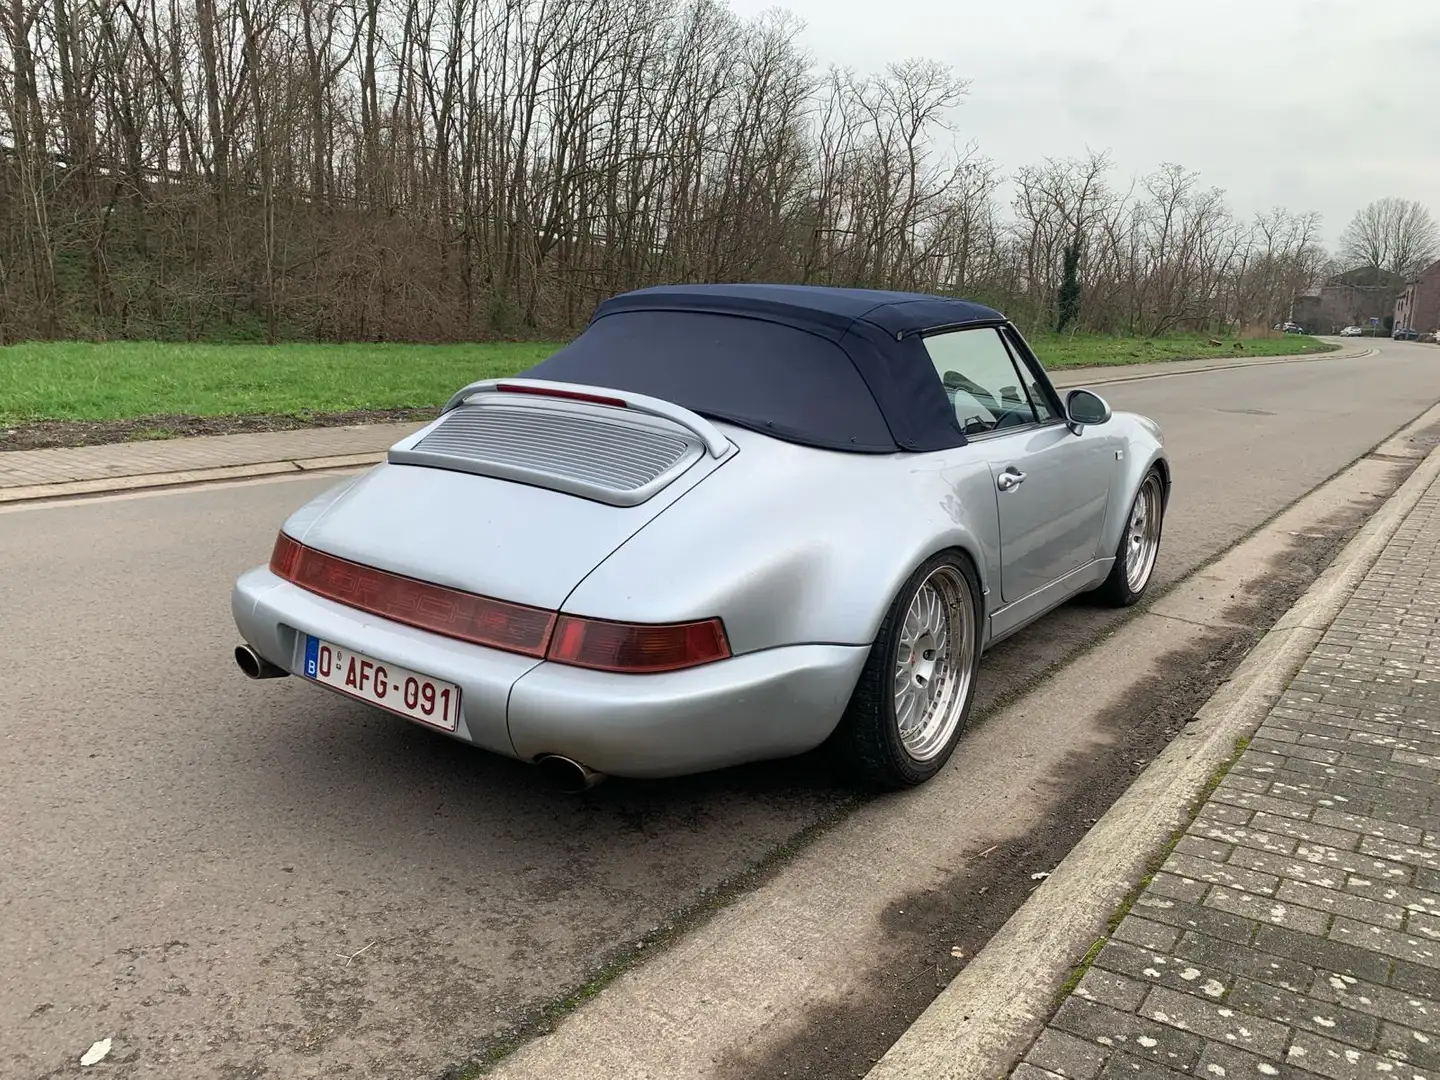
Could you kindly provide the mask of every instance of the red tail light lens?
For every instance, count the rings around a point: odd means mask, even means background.
[[[543,658],[556,617],[554,613],[423,582],[365,566],[306,547],[281,533],[275,545],[270,564],[272,572],[300,587],[341,604],[440,635],[537,658]]]
[[[283,532],[280,532],[276,539],[269,565],[270,571],[283,579],[292,580],[298,568],[303,547]]]
[[[723,625],[718,618],[682,624],[642,625],[581,618],[502,601],[389,573],[306,547],[282,532],[277,537],[269,564],[272,573],[308,591],[344,605],[443,636],[558,663],[615,673],[646,674],[681,670],[728,658],[731,654]]]
[[[723,626],[717,618],[693,623],[661,625],[636,625],[568,616],[560,616],[546,657],[551,661],[608,672],[641,674],[674,671],[728,658],[730,653]]]

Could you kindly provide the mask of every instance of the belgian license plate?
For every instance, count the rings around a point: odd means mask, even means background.
[[[306,677],[334,690],[385,709],[406,718],[450,732],[457,730],[460,704],[460,690],[458,686],[353,651],[306,634],[304,672]]]

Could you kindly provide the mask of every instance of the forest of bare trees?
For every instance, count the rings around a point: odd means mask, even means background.
[[[950,128],[968,85],[942,64],[911,60],[870,76],[820,68],[799,44],[797,23],[782,13],[744,21],[715,0],[4,0],[0,7],[0,342],[39,337],[452,340],[560,334],[581,325],[604,295],[653,282],[750,279],[915,288],[989,300],[1029,328],[1053,327],[1067,249],[1078,252],[1078,328],[1145,333],[1269,324],[1319,272],[1318,216],[1279,210],[1242,220],[1193,172],[1168,164],[1137,180],[1119,180],[1105,156],[1039,163],[1007,177]]]

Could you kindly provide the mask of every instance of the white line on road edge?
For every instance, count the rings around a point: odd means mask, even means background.
[[[1217,769],[1233,756],[1237,741],[1256,730],[1413,507],[1440,473],[1440,450],[1432,451],[1259,643],[1186,728],[1141,774],[1124,794],[866,1076],[868,1080],[991,1080],[1006,1076],[1041,1031],[1066,978],[1105,931],[1112,914],[1143,878],[1148,862],[1163,847]],[[1386,443],[1440,420],[1440,406],[1435,406]]]

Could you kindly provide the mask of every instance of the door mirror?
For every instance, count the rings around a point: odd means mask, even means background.
[[[1071,429],[1077,433],[1083,426],[1104,424],[1109,421],[1112,414],[1110,408],[1103,398],[1091,391],[1084,389],[1074,389],[1066,397],[1066,417]]]

